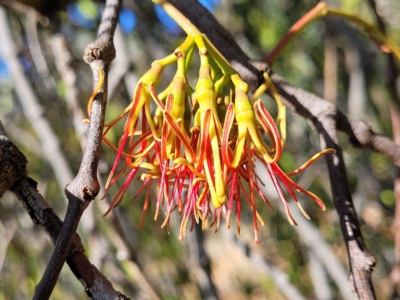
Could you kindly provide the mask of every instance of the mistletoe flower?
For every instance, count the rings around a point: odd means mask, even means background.
[[[256,194],[272,209],[272,207],[260,189],[261,181],[257,175],[255,160],[259,160],[266,169],[285,208],[290,224],[297,225],[288,209],[287,200],[282,187],[284,187],[298,205],[305,217],[309,218],[295,195],[294,190],[300,192],[315,200],[321,208],[325,209],[323,202],[315,195],[299,186],[289,177],[305,169],[322,154],[333,153],[331,148],[319,153],[299,169],[286,175],[278,165],[285,139],[285,112],[276,91],[265,74],[266,83],[262,86],[263,92],[269,87],[277,100],[279,113],[277,123],[259,100],[253,101],[248,98],[248,86],[237,73],[205,37],[201,34],[188,37],[173,54],[153,63],[151,68],[139,81],[136,87],[133,101],[122,114],[106,126],[103,139],[116,153],[116,158],[106,185],[106,191],[122,177],[126,178],[111,203],[109,211],[121,202],[134,178],[144,181],[133,200],[147,187],[140,227],[150,203],[152,185],[156,183],[157,190],[155,220],[157,218],[161,207],[165,206],[165,219],[163,224],[169,231],[169,223],[172,212],[176,209],[182,216],[179,238],[183,239],[186,233],[189,220],[193,229],[194,222],[202,223],[203,229],[215,225],[215,231],[219,228],[222,218],[226,218],[226,227],[230,228],[230,219],[233,209],[236,215],[237,233],[240,234],[240,220],[242,201],[247,202],[252,210],[255,239],[258,243],[258,223],[265,224],[257,211]],[[200,68],[195,89],[191,88],[186,77],[186,72],[195,46],[199,48]],[[157,94],[157,89],[164,67],[175,62],[178,69],[170,84],[163,92]],[[105,136],[111,128],[126,115],[126,119],[123,132],[116,147]],[[151,114],[151,102],[157,106],[155,112]],[[279,124],[281,133],[276,124]],[[125,161],[121,167],[121,161]]]

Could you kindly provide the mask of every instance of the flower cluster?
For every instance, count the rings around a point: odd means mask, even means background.
[[[261,181],[255,169],[255,160],[259,160],[265,167],[286,209],[287,217],[292,225],[296,224],[289,211],[282,185],[297,203],[304,215],[308,217],[296,197],[294,189],[314,199],[321,208],[325,209],[323,202],[315,195],[299,186],[289,177],[304,169],[321,155],[334,150],[328,149],[318,154],[296,171],[286,175],[278,165],[285,137],[285,110],[266,73],[262,92],[269,87],[277,100],[279,111],[276,123],[260,100],[251,100],[248,95],[248,86],[204,35],[195,35],[187,38],[183,44],[170,55],[153,63],[149,71],[142,76],[137,84],[132,102],[119,117],[105,126],[103,139],[116,153],[116,158],[106,185],[106,191],[121,177],[126,178],[106,214],[121,202],[131,182],[136,178],[140,178],[143,182],[133,199],[145,189],[146,193],[141,224],[150,200],[152,186],[157,185],[156,220],[161,206],[166,205],[166,216],[163,225],[168,227],[171,214],[176,208],[182,215],[182,219],[179,238],[183,239],[186,233],[189,219],[202,222],[204,228],[215,225],[217,231],[220,224],[221,218],[225,217],[229,229],[232,210],[235,214],[238,235],[240,231],[240,218],[242,202],[247,202],[252,211],[256,243],[258,240],[258,220],[264,224],[256,209],[256,193],[272,209],[270,204],[260,189]],[[186,75],[195,47],[199,49],[200,61],[199,75],[194,89],[189,85]],[[164,68],[171,64],[177,64],[177,71],[168,87],[158,94],[157,89]],[[123,133],[115,147],[107,138],[107,132],[124,117],[126,117]],[[151,105],[156,103],[156,109],[152,114]],[[121,161],[125,162],[121,168]]]

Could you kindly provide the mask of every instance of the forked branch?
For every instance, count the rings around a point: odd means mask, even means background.
[[[8,190],[14,193],[21,202],[31,218],[33,223],[41,226],[43,230],[47,233],[53,243],[57,242],[62,226],[62,222],[40,193],[37,191],[36,182],[27,175],[26,165],[27,161],[25,157],[7,136],[0,120],[0,196]],[[81,243],[80,237],[75,233],[72,238],[72,242],[68,254],[67,263],[75,275],[83,285],[87,293],[94,299],[104,299],[105,295],[109,299],[129,299],[119,292],[114,290],[113,286],[101,272],[93,265],[89,261],[84,252],[84,248]]]

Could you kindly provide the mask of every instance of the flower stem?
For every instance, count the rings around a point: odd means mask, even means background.
[[[333,8],[328,8],[325,2],[319,2],[317,5],[301,18],[292,26],[283,38],[282,38],[271,52],[262,59],[271,65],[272,65],[282,51],[292,40],[298,34],[308,25],[318,19],[328,15],[338,17],[354,23],[362,27],[375,43],[376,42],[383,52],[392,52],[400,61],[400,49],[383,33],[376,27],[353,14],[347,13],[339,9]]]
[[[166,0],[153,0],[153,2],[162,7],[178,24],[186,33],[190,36],[200,35],[201,33],[197,28],[197,27],[192,24],[182,13]]]

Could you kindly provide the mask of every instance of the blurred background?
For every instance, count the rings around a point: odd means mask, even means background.
[[[79,229],[89,260],[107,276],[116,289],[136,299],[357,299],[349,290],[347,256],[336,213],[332,204],[326,167],[322,159],[296,178],[297,182],[322,198],[327,206],[325,213],[307,198],[301,201],[312,220],[305,220],[296,207],[291,210],[299,226],[293,228],[287,220],[273,188],[267,186],[266,193],[275,208],[273,213],[259,200],[258,210],[267,224],[260,228],[260,245],[253,242],[252,216],[249,207],[243,207],[241,237],[237,239],[234,227],[228,232],[223,225],[216,235],[213,229],[203,232],[197,226],[182,242],[178,241],[180,218],[177,213],[171,222],[171,234],[160,228],[163,218],[153,221],[155,202],[151,204],[142,229],[137,228],[142,214],[143,200],[139,197],[133,205],[129,192],[121,205],[103,219],[109,199],[94,201],[84,214]],[[66,201],[62,191],[78,170],[87,127],[82,121],[86,116],[86,105],[92,91],[92,72],[82,59],[85,46],[95,39],[104,3],[90,0],[67,1],[25,0],[20,2],[10,1],[0,6],[0,117],[10,137],[28,159],[29,175],[39,183],[39,190],[61,218],[65,215]],[[273,66],[273,71],[281,75],[290,82],[329,100],[352,117],[365,120],[377,133],[392,137],[385,68],[387,57],[359,28],[337,19],[328,18],[311,24],[286,48]],[[392,299],[393,290],[390,275],[395,262],[393,237],[391,231],[395,205],[392,162],[382,155],[351,147],[346,135],[340,136],[353,197],[367,246],[377,260],[373,280],[378,299]],[[162,9],[150,1],[124,0],[115,37],[117,56],[111,66],[109,77],[109,100],[106,121],[115,118],[129,104],[138,78],[149,68],[152,61],[170,54],[185,38],[183,31]],[[29,299],[41,277],[53,249],[51,242],[40,228],[35,227],[23,207],[10,192],[0,200],[0,300]],[[292,25],[318,2],[313,0],[200,0],[202,4],[213,13],[220,23],[233,34],[237,42],[251,59],[259,60],[271,50]],[[288,129],[287,148],[279,165],[286,171],[293,170],[319,151],[318,136],[304,119],[288,111]],[[376,0],[377,8],[387,27],[388,34],[396,44],[400,45],[400,2],[396,0]],[[81,284],[65,265],[51,299],[88,299]],[[367,1],[355,0],[333,0],[327,2],[375,24],[375,16]],[[98,172],[106,179],[116,154],[104,145]],[[167,84],[174,73],[173,67],[165,71],[161,88]],[[276,108],[273,100],[265,96],[264,103],[275,116]],[[195,81],[199,58],[195,57],[189,78]],[[111,131],[109,137],[116,143],[117,131]],[[132,196],[139,186],[138,182],[130,188]],[[112,197],[119,188],[118,184],[109,192]]]

